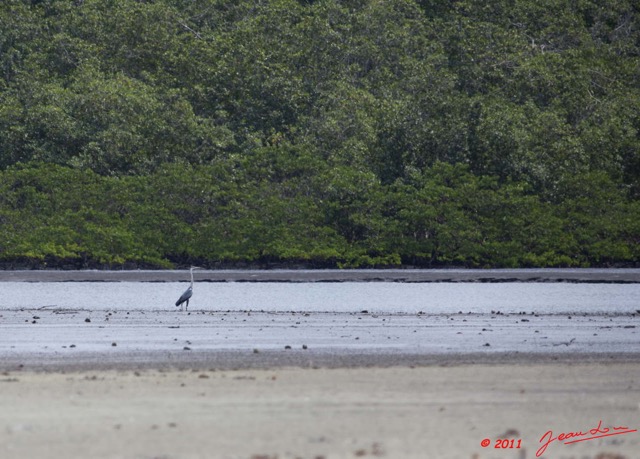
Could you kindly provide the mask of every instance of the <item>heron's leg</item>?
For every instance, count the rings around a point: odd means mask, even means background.
[[[189,310],[188,309],[189,301],[189,299],[186,300],[186,304],[185,311]]]

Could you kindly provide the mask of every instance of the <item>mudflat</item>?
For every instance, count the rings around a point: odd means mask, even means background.
[[[266,369],[286,367],[309,367],[340,368],[414,366],[449,364],[505,363],[520,364],[545,363],[640,362],[640,318],[637,313],[568,315],[562,314],[509,314],[493,313],[418,314],[354,312],[278,312],[234,311],[119,310],[71,309],[57,308],[25,308],[0,310],[0,371],[27,370],[55,370],[59,371],[145,369]]]
[[[640,269],[628,269],[443,269],[421,269],[341,270],[337,269],[315,270],[200,270],[194,275],[199,282],[404,282],[563,282],[596,283],[640,283]],[[54,282],[91,281],[167,282],[184,281],[186,271],[174,270],[128,270],[114,271],[92,270],[0,270],[0,281]]]

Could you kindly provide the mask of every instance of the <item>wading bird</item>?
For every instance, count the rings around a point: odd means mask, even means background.
[[[187,310],[189,304],[189,300],[192,296],[193,292],[193,285],[194,281],[193,276],[193,269],[201,269],[195,266],[191,266],[190,269],[191,283],[189,287],[180,297],[176,302],[174,306],[180,306],[182,312],[182,304],[186,302],[185,311]]]

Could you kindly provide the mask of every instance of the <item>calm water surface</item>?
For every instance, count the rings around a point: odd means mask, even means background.
[[[521,312],[552,313],[626,313],[640,310],[640,284],[505,283],[414,283],[373,282],[319,283],[250,283],[242,282],[220,283],[196,282],[189,310],[323,311],[332,312],[354,312],[364,310],[381,313],[455,313],[459,312],[488,313],[495,309],[505,313]],[[0,286],[0,309],[27,308],[66,308],[136,310],[173,310],[175,301],[188,286],[188,282],[146,283],[140,282],[2,282]]]

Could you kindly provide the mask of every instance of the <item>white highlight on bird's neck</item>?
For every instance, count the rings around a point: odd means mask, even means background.
[[[191,266],[190,269],[190,276],[191,282],[190,287],[192,290],[194,282],[193,271],[195,269],[202,269],[199,267],[195,266]]]

